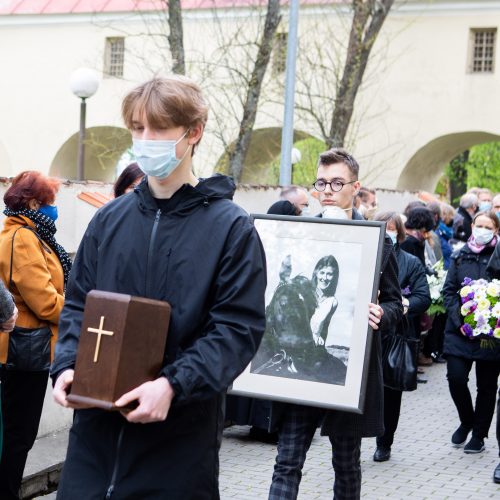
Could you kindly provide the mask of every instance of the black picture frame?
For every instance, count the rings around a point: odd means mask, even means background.
[[[368,323],[368,304],[377,300],[385,227],[384,222],[327,219],[318,217],[301,217],[253,214],[252,218],[266,251],[268,284],[266,292],[266,331],[259,349],[252,361],[230,387],[229,393],[246,396],[362,413],[364,405],[368,367],[373,332]]]

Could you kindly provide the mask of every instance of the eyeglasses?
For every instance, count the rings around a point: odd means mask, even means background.
[[[335,192],[341,191],[346,184],[352,184],[358,181],[343,182],[339,180],[335,180],[328,182],[322,179],[318,179],[313,183],[313,187],[318,191],[321,192],[325,191],[327,185],[329,185],[331,190]]]

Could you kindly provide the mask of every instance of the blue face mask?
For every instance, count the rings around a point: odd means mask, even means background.
[[[57,206],[49,205],[42,205],[38,210],[38,212],[48,217],[54,221],[56,221],[58,217],[58,211]]]
[[[496,212],[497,217],[499,220],[500,222],[500,211]]]
[[[485,211],[489,211],[492,207],[492,203],[490,202],[481,202],[478,209],[480,212]]]
[[[133,139],[133,144],[132,151],[139,166],[146,175],[163,179],[169,176],[180,164],[186,155],[190,148],[189,146],[181,159],[176,158],[176,145],[185,137],[189,129],[176,141],[172,140],[147,140]]]

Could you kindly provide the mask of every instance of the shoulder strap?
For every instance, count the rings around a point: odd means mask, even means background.
[[[24,228],[30,230],[38,239],[41,244],[42,248],[49,253],[52,253],[51,249],[46,244],[37,232],[33,229],[26,225],[22,225],[15,230],[11,242],[11,253],[10,262],[9,285],[9,291],[12,292],[12,287],[13,283],[12,279],[13,269],[13,265],[14,243],[14,239],[16,234],[18,230]]]

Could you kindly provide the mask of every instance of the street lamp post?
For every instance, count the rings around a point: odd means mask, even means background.
[[[79,68],[72,73],[70,80],[70,88],[74,95],[75,95],[81,99],[80,110],[80,122],[78,148],[77,175],[77,180],[81,181],[84,180],[84,164],[85,134],[86,112],[86,100],[95,94],[99,85],[99,79],[95,71],[87,68]]]
[[[296,57],[298,34],[299,0],[291,0],[289,4],[289,27],[287,47],[285,84],[285,98],[284,121],[282,131],[280,174],[279,182],[282,187],[291,183],[291,154],[293,142],[294,120],[295,75]]]

